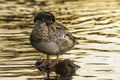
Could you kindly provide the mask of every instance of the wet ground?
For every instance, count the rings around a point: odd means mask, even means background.
[[[71,32],[77,37],[79,44],[75,46],[72,50],[63,55],[60,56],[60,59],[69,59],[73,60],[76,64],[81,66],[81,68],[77,71],[75,76],[73,76],[71,80],[120,80],[120,1],[118,0],[47,0],[20,0],[16,1],[12,0],[1,0],[0,3],[0,80],[43,80],[46,78],[46,74],[44,72],[40,72],[36,69],[34,65],[37,60],[41,57],[42,57],[41,53],[36,51],[30,44],[29,40],[29,36],[31,31],[34,26],[33,21],[33,19],[36,13],[40,11],[49,11],[56,15],[56,19],[57,21],[62,23],[69,28],[70,33]],[[55,75],[54,73],[51,75]],[[55,57],[54,55],[53,58]]]

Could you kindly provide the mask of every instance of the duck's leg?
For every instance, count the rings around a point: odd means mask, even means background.
[[[40,66],[46,66],[49,62],[49,55],[47,55],[46,58]]]
[[[59,55],[57,53],[56,63],[58,63],[59,57]]]
[[[58,62],[59,56],[57,53],[57,57],[56,59],[49,67],[50,69],[51,67],[51,69],[55,67],[55,66]]]
[[[50,59],[48,54],[47,57],[47,61],[49,64],[49,59]]]

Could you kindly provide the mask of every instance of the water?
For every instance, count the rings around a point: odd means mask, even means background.
[[[31,31],[34,26],[33,21],[33,19],[36,13],[40,11],[49,11],[56,15],[55,16],[57,21],[62,23],[69,28],[69,31],[73,33],[73,35],[77,37],[79,44],[74,47],[71,51],[67,52],[69,54],[60,55],[60,59],[69,59],[73,60],[76,64],[81,66],[81,68],[77,71],[75,76],[73,76],[71,80],[120,80],[120,4],[119,0],[75,0],[77,1],[71,0],[48,0],[50,1],[44,0],[20,0],[16,1],[12,0],[1,0],[0,3],[0,80],[43,80],[46,78],[46,74],[44,72],[40,72],[36,69],[34,65],[35,63],[42,55],[33,48],[30,44],[29,40],[29,36]],[[55,75],[54,73],[51,75]],[[55,57],[54,55],[53,58]]]

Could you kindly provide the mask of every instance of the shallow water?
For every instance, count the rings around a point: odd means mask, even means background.
[[[1,0],[0,3],[0,57],[0,80],[43,80],[46,78],[46,74],[44,72],[40,72],[36,69],[34,65],[35,63],[42,55],[33,48],[30,44],[29,40],[29,36],[31,31],[34,26],[33,21],[33,19],[36,13],[40,11],[49,11],[56,15],[56,19],[57,21],[62,23],[69,28],[69,31],[73,33],[73,35],[77,37],[79,44],[74,47],[71,51],[67,52],[69,54],[64,54],[60,56],[60,59],[69,59],[73,60],[76,64],[81,66],[81,68],[77,71],[75,76],[73,76],[71,80],[120,80],[120,4],[119,0],[65,0],[26,0],[21,0],[17,1],[11,0]],[[51,75],[55,75],[54,73]],[[54,55],[53,58],[55,57]]]

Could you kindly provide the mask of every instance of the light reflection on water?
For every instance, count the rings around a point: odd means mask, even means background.
[[[79,44],[77,45],[70,51],[66,54],[60,56],[61,59],[67,59],[68,57],[76,63],[76,64],[81,66],[81,68],[77,71],[75,76],[72,77],[72,80],[116,80],[120,79],[120,49],[119,51],[120,47],[119,48],[120,42],[119,36],[120,32],[120,8],[119,10],[120,6],[119,7],[120,2],[116,0],[91,0],[93,1],[87,0],[82,0],[74,1],[70,0],[66,1],[62,0],[51,1],[43,0],[27,0],[27,2],[24,0],[16,1],[2,0],[0,3],[0,45],[0,80],[44,80],[46,77],[45,73],[41,72],[40,72],[36,69],[34,65],[36,61],[40,58],[41,54],[38,52],[33,48],[31,46],[29,42],[29,36],[32,29],[34,25],[33,24],[33,18],[35,14],[39,11],[49,11],[55,14],[56,16],[57,21],[61,22],[62,23],[69,28],[70,32],[71,32],[77,37]],[[54,76],[54,73],[51,75]]]

